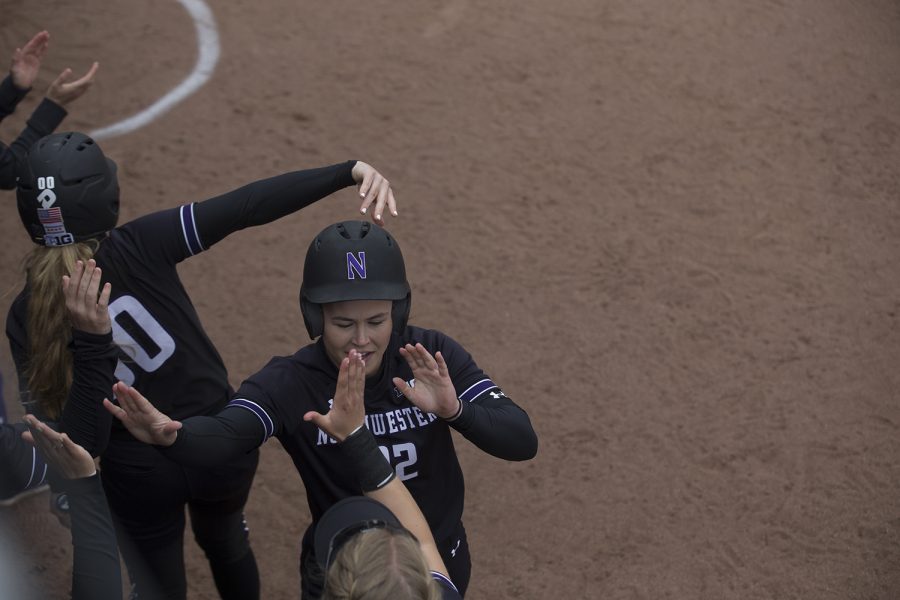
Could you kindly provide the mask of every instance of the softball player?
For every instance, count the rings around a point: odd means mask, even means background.
[[[425,517],[406,487],[395,475],[392,467],[381,453],[372,432],[365,427],[364,391],[366,366],[360,354],[353,350],[341,362],[332,407],[326,415],[310,412],[305,417],[334,438],[348,463],[352,466],[360,486],[367,497],[348,497],[331,506],[320,518],[316,527],[314,545],[319,565],[326,572],[322,599],[331,600],[352,597],[374,600],[398,598],[405,596],[433,600],[459,600],[461,596],[451,580]]]
[[[470,560],[463,523],[464,481],[449,429],[453,428],[488,454],[507,460],[528,460],[536,454],[537,438],[526,413],[509,399],[460,344],[443,333],[406,325],[412,299],[398,242],[385,231],[359,220],[331,225],[314,238],[306,256],[300,302],[307,331],[316,342],[290,356],[273,358],[263,369],[245,381],[224,410],[214,417],[201,417],[173,422],[146,402],[126,410],[104,403],[139,439],[162,446],[166,456],[184,464],[213,465],[245,454],[275,435],[291,457],[304,483],[313,521],[302,541],[301,565],[303,598],[316,598],[320,592],[321,578],[312,541],[316,522],[329,507],[342,498],[360,493],[360,487],[332,437],[304,417],[310,412],[327,413],[335,391],[339,364],[351,351],[360,353],[366,365],[365,404],[366,424],[399,479],[405,483],[425,514],[453,582],[464,594],[470,575]],[[119,398],[127,388],[117,385]]]
[[[255,450],[235,456],[213,468],[186,467],[165,458],[154,449],[137,441],[119,424],[110,429],[94,415],[67,410],[70,332],[61,306],[59,281],[78,259],[84,262],[93,256],[113,290],[108,307],[115,343],[121,351],[114,377],[146,390],[161,401],[160,408],[178,418],[214,414],[225,406],[231,394],[223,361],[205,332],[175,269],[178,263],[205,250],[236,230],[271,222],[347,186],[359,184],[364,210],[374,203],[373,217],[380,221],[385,206],[397,214],[389,182],[365,162],[352,161],[323,168],[293,172],[253,183],[220,196],[147,215],[117,228],[119,192],[115,166],[92,139],[77,132],[43,137],[31,150],[17,189],[19,215],[37,247],[27,261],[27,286],[14,301],[7,319],[7,333],[18,372],[26,376],[35,414],[43,421],[62,419],[62,428],[93,455],[102,454],[102,480],[120,535],[120,546],[139,598],[185,598],[186,586],[183,557],[184,508],[187,504],[195,537],[206,553],[221,598],[258,598],[259,578],[242,513],[259,457]]]

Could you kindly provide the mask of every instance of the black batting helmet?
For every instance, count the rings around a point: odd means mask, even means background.
[[[22,222],[34,242],[48,246],[66,245],[96,237],[113,228],[118,220],[119,192],[115,163],[106,157],[93,139],[82,133],[69,132],[48,135],[37,141],[32,147],[19,175],[17,183],[17,205]]]
[[[393,300],[392,314],[393,329],[399,332],[405,328],[411,305],[411,292],[406,277],[404,260],[398,242],[383,229],[365,221],[345,221],[328,226],[314,238],[307,251],[300,293],[301,310],[308,333],[313,340],[323,333],[323,319],[322,304],[354,300]]]

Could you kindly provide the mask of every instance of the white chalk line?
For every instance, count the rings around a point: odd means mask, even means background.
[[[193,70],[181,83],[146,109],[132,116],[111,125],[90,132],[90,136],[98,140],[125,134],[144,126],[162,115],[203,86],[211,77],[219,58],[220,52],[219,40],[214,18],[212,12],[203,0],[177,0],[191,15],[195,25],[198,47],[198,58]]]

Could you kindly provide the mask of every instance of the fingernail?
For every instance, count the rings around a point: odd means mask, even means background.
[[[376,220],[379,220],[383,217],[380,214],[376,214],[375,217]]]
[[[393,212],[392,210],[392,215],[396,217],[397,215],[398,217],[398,213],[395,209]]]
[[[366,214],[367,210],[367,208],[361,208],[360,212],[363,214]]]

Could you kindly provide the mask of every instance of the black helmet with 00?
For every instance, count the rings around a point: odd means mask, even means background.
[[[93,139],[82,133],[68,132],[48,135],[37,141],[32,147],[20,171],[17,183],[17,203],[21,220],[32,240],[38,244],[52,246],[69,244],[97,237],[115,227],[119,210],[119,189],[115,162],[106,157]]]

